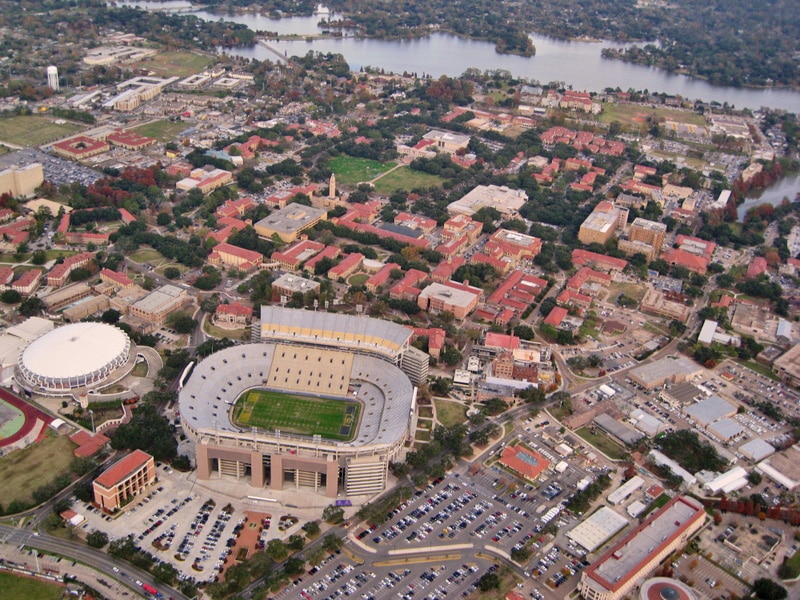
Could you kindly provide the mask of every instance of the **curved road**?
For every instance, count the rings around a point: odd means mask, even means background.
[[[104,552],[89,547],[81,543],[61,539],[44,534],[37,534],[0,524],[0,540],[19,546],[24,545],[32,548],[66,557],[81,562],[135,590],[141,594],[145,593],[135,584],[137,580],[150,584],[163,594],[164,598],[173,598],[177,600],[189,600],[189,598],[172,588],[161,583],[156,582],[151,575],[127,563],[115,560]]]

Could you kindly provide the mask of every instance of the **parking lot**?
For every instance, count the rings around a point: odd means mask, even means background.
[[[529,550],[530,556],[523,566],[526,576],[525,591],[531,598],[560,597],[577,584],[580,570],[585,566],[584,553],[562,534],[576,525],[579,520],[562,512],[566,499],[576,488],[578,481],[587,476],[587,471],[572,466],[560,473],[549,473],[540,477],[535,485],[523,483],[499,466],[481,467],[475,464],[469,473],[450,475],[420,491],[389,513],[387,521],[383,524],[361,527],[354,533],[359,545],[372,554],[371,559],[380,556],[414,556],[419,553],[442,552],[488,552],[508,560],[514,551]],[[532,437],[524,439],[541,454],[547,454],[555,463],[558,459],[555,451],[543,445],[541,439]],[[545,533],[545,529],[550,522],[559,534]],[[435,592],[429,598],[441,598],[443,594]]]
[[[237,534],[245,522],[245,510],[252,511],[254,507],[238,502],[234,505],[221,499],[214,501],[211,494],[195,489],[184,480],[184,475],[175,472],[164,465],[158,468],[160,482],[145,495],[140,496],[120,514],[113,517],[104,514],[89,504],[78,502],[72,508],[86,517],[87,521],[81,527],[87,533],[95,529],[106,532],[111,540],[118,539],[133,533],[133,540],[141,548],[176,567],[183,576],[200,581],[209,581],[219,574],[236,541]],[[274,504],[266,510],[259,542],[263,547],[271,538],[284,538],[298,532],[306,521]]]
[[[365,600],[382,600],[395,597],[405,600],[433,600],[448,597],[463,598],[476,590],[481,575],[498,569],[497,565],[485,559],[472,556],[449,555],[434,561],[410,561],[406,564],[390,564],[371,566],[359,565],[340,553],[332,554],[322,565],[311,569],[275,596],[276,600],[333,600],[345,598],[361,598]]]

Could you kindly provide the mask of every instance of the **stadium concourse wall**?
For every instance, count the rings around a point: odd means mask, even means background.
[[[402,457],[416,411],[416,389],[405,374],[395,365],[392,356],[376,356],[374,344],[364,353],[342,348],[339,340],[317,337],[316,344],[258,343],[235,346],[213,354],[199,363],[179,395],[180,413],[184,430],[196,443],[198,475],[201,479],[224,476],[250,480],[252,487],[284,490],[288,484],[298,490],[310,489],[333,498],[342,493],[349,497],[365,496],[380,492],[386,487],[389,463]],[[244,392],[254,388],[358,401],[362,405],[361,416],[354,438],[347,442],[252,428],[244,431],[231,422],[233,404]]]

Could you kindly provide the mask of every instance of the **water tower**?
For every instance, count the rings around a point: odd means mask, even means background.
[[[59,91],[59,81],[58,70],[56,66],[47,66],[47,79],[48,87],[55,91]]]

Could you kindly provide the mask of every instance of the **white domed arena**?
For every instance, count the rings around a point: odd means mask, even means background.
[[[30,343],[20,355],[17,366],[17,378],[19,383],[31,392],[46,395],[69,395],[75,388],[92,387],[102,384],[114,374],[123,375],[128,367],[132,368],[136,358],[132,354],[133,345],[126,333],[119,328],[103,323],[83,322],[58,327]]]

